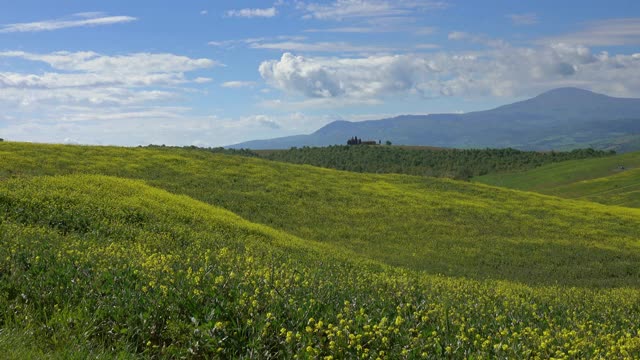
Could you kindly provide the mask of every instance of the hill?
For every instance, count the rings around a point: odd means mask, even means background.
[[[532,170],[500,174],[490,174],[474,178],[473,181],[493,185],[575,199],[581,199],[599,202],[599,203],[633,207],[640,207],[640,152],[635,152],[609,157],[590,159],[578,160],[546,165]]]
[[[442,179],[395,175],[360,174],[269,161],[239,156],[229,156],[191,149],[147,148],[122,148],[0,143],[0,178],[81,173],[99,174],[145,180],[147,184],[224,208],[250,221],[268,226],[305,239],[333,245],[391,265],[437,274],[519,281],[531,284],[557,284],[599,286],[631,285],[636,283],[635,270],[628,270],[627,265],[636,262],[636,234],[640,233],[639,210],[609,207],[583,202],[578,202]],[[601,268],[610,256],[619,260],[611,260],[613,274]]]
[[[229,146],[233,148],[274,149],[308,146],[325,146],[345,143],[348,138],[355,136],[365,139],[388,140],[395,144],[412,145],[427,145],[439,147],[466,148],[509,147],[525,150],[566,150],[589,147],[600,149],[624,151],[638,150],[640,135],[640,99],[615,98],[575,88],[562,88],[549,91],[531,99],[503,106],[490,110],[458,114],[406,115],[388,119],[357,122],[335,121],[309,135],[305,135],[247,142]]]
[[[640,355],[640,347],[635,336],[640,294],[636,289],[593,290],[551,287],[529,287],[507,282],[476,281],[441,277],[403,271],[359,259],[357,255],[299,239],[244,220],[224,210],[130,180],[94,175],[68,175],[52,177],[20,178],[0,182],[0,308],[5,309],[0,321],[0,348],[5,358],[203,358],[298,357],[433,358],[471,356],[508,358],[524,354],[540,357],[567,355],[582,357],[602,352],[606,357],[632,357]]]
[[[41,357],[248,358],[253,357],[416,358],[471,357],[486,358],[541,357],[638,357],[640,353],[636,324],[640,321],[640,270],[636,265],[640,259],[640,210],[582,202],[462,182],[401,175],[359,174],[186,149],[94,147],[0,143],[0,310],[0,350],[10,358]]]

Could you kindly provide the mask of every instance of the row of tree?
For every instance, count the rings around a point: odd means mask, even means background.
[[[567,152],[546,152],[522,151],[510,148],[498,149],[407,149],[399,147],[372,147],[330,146],[328,147],[314,147],[292,148],[288,150],[271,152],[261,157],[273,160],[299,164],[304,164],[349,171],[379,173],[400,173],[405,174],[465,179],[490,173],[524,170],[555,162],[613,155],[615,152],[590,149],[580,149]]]
[[[415,149],[392,146],[361,146],[335,145],[337,146],[292,148],[288,150],[254,151],[248,149],[202,148],[193,146],[181,147],[185,149],[251,157],[258,157],[271,160],[299,164],[303,164],[348,171],[378,173],[395,173],[424,176],[443,177],[466,180],[472,177],[492,173],[525,170],[556,162],[615,155],[615,151],[605,151],[590,149],[580,149],[564,152],[549,152],[523,151],[511,148],[491,149],[435,149],[423,148]],[[178,148],[164,145],[148,145],[152,147]]]

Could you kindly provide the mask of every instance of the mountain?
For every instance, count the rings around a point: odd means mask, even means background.
[[[348,138],[355,136],[363,139],[388,140],[395,144],[466,148],[511,147],[526,150],[565,150],[582,147],[588,147],[626,151],[640,149],[640,99],[616,98],[577,88],[561,88],[549,91],[530,99],[489,110],[460,114],[405,115],[387,119],[357,122],[335,121],[308,135],[300,135],[264,140],[256,140],[228,146],[232,148],[273,149],[307,146],[325,146],[345,143]]]

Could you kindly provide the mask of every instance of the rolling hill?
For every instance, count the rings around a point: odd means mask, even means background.
[[[450,180],[389,174],[381,175],[345,172],[186,149],[144,148],[121,148],[1,143],[0,178],[81,173],[97,174],[144,180],[147,184],[226,209],[250,221],[268,226],[308,240],[332,245],[356,252],[370,259],[393,265],[435,274],[520,281],[532,284],[555,284],[603,286],[633,284],[637,281],[636,270],[627,270],[627,266],[636,262],[636,234],[640,232],[637,209],[612,208],[585,202],[577,202]],[[619,261],[614,279],[601,269],[603,256],[609,257],[612,250]],[[598,225],[591,221],[595,215],[598,219]]]
[[[640,152],[635,152],[610,157],[576,160],[546,165],[531,170],[499,174],[490,174],[474,178],[476,182],[522,190],[531,191],[573,199],[582,199],[607,204],[632,207],[640,207]]]
[[[325,146],[344,143],[353,135],[364,139],[389,140],[395,144],[463,148],[510,147],[525,150],[565,150],[589,147],[600,149],[623,151],[638,150],[640,135],[640,99],[616,98],[575,88],[561,88],[549,91],[531,99],[503,106],[490,110],[459,114],[408,115],[387,119],[357,122],[335,121],[308,135],[301,135],[265,140],[256,140],[228,146],[232,148],[273,149],[308,146]]]
[[[128,148],[0,143],[0,310],[0,350],[10,358],[72,357],[113,358],[249,358],[253,357],[364,358],[444,358],[582,357],[632,358],[640,355],[637,325],[640,320],[640,242],[640,210],[565,199],[471,183],[402,175],[359,174],[186,149]]]

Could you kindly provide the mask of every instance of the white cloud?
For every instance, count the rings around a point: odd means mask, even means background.
[[[36,54],[17,51],[0,52],[0,58],[19,58],[30,61],[48,64],[52,70],[42,73],[0,72],[0,103],[16,107],[25,112],[32,111],[46,111],[46,107],[61,105],[86,105],[106,107],[120,107],[125,113],[127,106],[137,105],[152,102],[180,99],[183,86],[193,83],[199,84],[211,81],[211,78],[201,77],[190,79],[184,74],[191,71],[209,68],[216,65],[215,61],[207,59],[196,59],[170,54],[155,54],[143,53],[115,56],[108,56],[90,52],[57,52],[46,54]]]
[[[388,32],[392,30],[377,28],[369,26],[351,26],[349,27],[343,27],[309,29],[303,31],[305,32],[312,33],[367,33]]]
[[[201,10],[200,13],[200,15],[208,15],[208,11],[206,10]]]
[[[38,22],[8,24],[0,26],[0,33],[29,32],[51,31],[61,29],[79,27],[86,27],[107,25],[132,22],[138,19],[130,16],[106,16],[102,13],[96,12],[87,12],[85,13],[79,13],[72,15],[70,19],[62,19],[38,21]]]
[[[393,48],[379,46],[355,45],[345,42],[317,42],[313,43],[307,42],[284,41],[284,42],[267,43],[258,42],[250,44],[250,47],[256,49],[267,49],[287,51],[316,52],[385,52],[392,51]]]
[[[256,85],[256,83],[252,81],[228,81],[223,83],[222,82],[221,86],[227,88],[235,88],[252,87]]]
[[[448,39],[451,40],[463,40],[469,37],[471,35],[467,33],[459,31],[455,31],[448,34]]]
[[[45,54],[37,54],[18,51],[0,52],[0,58],[16,58],[38,63],[33,68],[50,67],[44,72],[31,71],[27,73],[0,71],[0,106],[6,113],[2,132],[6,137],[17,140],[34,141],[63,142],[66,137],[82,143],[137,144],[141,141],[151,142],[164,130],[168,136],[174,133],[153,126],[154,121],[159,126],[168,126],[172,121],[178,123],[189,116],[190,109],[173,105],[195,90],[192,85],[211,81],[210,78],[200,76],[190,79],[189,72],[207,69],[219,64],[213,60],[192,58],[171,54],[158,54],[142,53],[112,56],[89,52],[57,52]]]
[[[236,17],[253,18],[258,17],[269,18],[273,17],[277,15],[277,10],[274,6],[270,8],[248,8],[236,10],[231,10],[227,11],[226,16],[231,17]]]
[[[308,109],[325,110],[340,108],[347,108],[353,106],[360,106],[364,105],[369,106],[374,106],[383,104],[383,100],[373,99],[368,99],[345,97],[339,98],[306,98],[299,100],[282,100],[278,99],[274,100],[266,100],[259,103],[263,107],[275,110],[282,109],[286,109],[290,111],[294,110],[299,111]]]
[[[13,87],[11,88],[0,88],[0,104],[4,104],[8,105],[13,109],[19,109],[23,111],[37,110],[61,104],[72,105],[79,105],[109,107],[119,106],[122,107],[152,102],[174,100],[180,96],[175,91],[157,90],[150,90],[130,89],[119,87],[73,88],[60,88],[52,89],[20,87]]]
[[[564,43],[577,45],[594,46],[611,46],[640,45],[640,18],[625,18],[621,19],[611,19],[592,22],[584,29],[580,31],[564,35],[543,39],[538,42],[542,44],[559,43]]]
[[[92,52],[72,52],[62,51],[45,54],[37,54],[17,51],[0,52],[0,57],[18,57],[26,60],[43,62],[58,70],[108,74],[116,73],[129,75],[138,74],[178,73],[216,66],[221,64],[215,61],[204,58],[197,59],[166,53],[155,54],[151,53],[138,53],[116,56],[107,56]]]
[[[211,46],[231,48],[238,46],[245,46],[254,49],[309,52],[324,52],[333,53],[337,52],[348,53],[358,52],[359,53],[372,53],[389,52],[395,50],[395,48],[376,45],[357,45],[342,41],[330,42],[307,42],[305,36],[299,36],[283,35],[281,36],[254,38],[249,38],[233,40],[211,41],[207,44]]]
[[[231,40],[213,41],[208,42],[208,45],[212,46],[221,47],[234,47],[239,45],[246,46],[251,46],[252,44],[256,44],[264,42],[283,41],[301,41],[306,40],[306,36],[292,35],[283,35],[279,36],[270,37],[248,38]]]
[[[538,18],[537,14],[533,13],[524,13],[522,14],[512,14],[506,15],[507,18],[511,20],[511,22],[515,25],[530,25],[537,24],[538,22]]]
[[[54,142],[60,143],[71,141],[82,144],[130,145],[164,144],[171,145],[221,146],[259,138],[266,138],[312,131],[335,119],[328,116],[310,116],[296,112],[277,115],[258,114],[234,118],[222,118],[214,115],[202,116],[190,116],[187,109],[160,107],[134,108],[127,112],[119,112],[101,108],[79,107],[72,109],[55,109],[38,120],[30,119],[6,122],[2,129],[2,138],[17,141]],[[73,114],[65,116],[64,121],[60,121],[61,114],[70,114],[73,109]]]
[[[246,125],[253,126],[257,125],[263,127],[273,129],[280,129],[281,125],[276,120],[269,116],[265,115],[256,115],[252,116],[246,117],[241,121],[247,124],[242,124],[244,128]]]
[[[345,101],[373,101],[400,94],[428,97],[451,96],[529,96],[558,86],[577,86],[620,96],[640,95],[640,58],[633,55],[610,55],[606,53],[594,53],[586,47],[563,44],[529,48],[517,48],[508,46],[475,52],[455,53],[440,52],[436,53],[374,56],[355,58],[303,57],[286,53],[278,60],[264,61],[259,68],[260,73],[267,84],[288,94],[325,104],[334,102],[338,104]]]
[[[468,41],[474,43],[480,44],[491,47],[505,47],[509,45],[506,42],[500,39],[494,39],[490,38],[485,35],[481,34],[472,34],[465,32],[455,31],[448,34],[448,39],[456,41]]]
[[[298,93],[310,98],[338,98],[342,97],[359,98],[367,98],[376,97],[384,93],[410,89],[415,80],[411,78],[412,73],[420,73],[410,69],[422,68],[420,59],[404,55],[386,56],[374,56],[363,58],[307,58],[286,53],[279,60],[267,61],[262,63],[259,68],[261,76],[273,87],[292,93]]]
[[[418,44],[414,46],[414,48],[424,50],[429,50],[438,49],[442,46],[435,44],[428,43],[424,43],[422,44]]]
[[[398,0],[394,1],[384,0],[337,0],[330,3],[300,3],[299,6],[305,13],[305,18],[314,18],[324,20],[343,20],[356,18],[375,17],[403,16],[408,15],[416,11],[421,11],[445,8],[447,4],[441,1],[428,1]]]
[[[437,29],[434,27],[426,26],[428,27],[420,27],[416,29],[415,29],[414,33],[417,35],[430,35],[435,33]]]
[[[436,31],[436,27],[423,27],[401,26],[392,26],[393,24],[386,24],[388,25],[377,26],[373,25],[359,26],[335,27],[306,29],[304,32],[313,33],[364,33],[362,34],[371,33],[407,32],[417,35],[431,35]]]
[[[213,80],[212,78],[204,77],[196,77],[193,81],[194,83],[201,84],[212,82]]]

